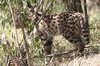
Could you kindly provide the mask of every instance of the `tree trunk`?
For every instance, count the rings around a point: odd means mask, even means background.
[[[84,13],[84,14],[86,18],[86,26],[89,27],[88,17],[87,10],[87,4],[86,0],[83,0],[84,10],[83,9]]]
[[[83,13],[82,7],[81,4],[81,0],[63,0],[64,6],[68,8],[65,10],[69,11],[73,11]]]

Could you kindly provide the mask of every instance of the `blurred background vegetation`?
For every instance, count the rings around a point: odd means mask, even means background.
[[[29,66],[30,63],[30,66],[43,66],[49,63],[48,58],[43,58],[44,54],[42,51],[41,44],[38,37],[35,35],[33,35],[34,25],[28,20],[26,19],[29,17],[29,13],[27,9],[26,4],[24,0],[0,0],[0,66],[16,66],[12,64],[11,63],[10,65],[11,61],[18,66],[18,63],[21,66]],[[86,1],[85,5],[87,5],[86,10],[87,8],[88,19],[90,27],[90,32],[91,36],[90,37],[91,41],[89,45],[93,46],[92,47],[88,49],[85,50],[85,53],[89,54],[93,54],[98,53],[100,52],[100,0],[76,0],[78,1],[72,0],[55,0],[53,3],[53,4],[52,8],[50,8],[47,14],[51,14],[60,13],[68,11],[75,11],[83,13],[85,12],[84,3],[84,1]],[[58,53],[60,53],[74,48],[73,45],[68,42],[61,36],[58,36],[54,38],[54,42],[52,52],[53,54]],[[51,66],[55,66],[60,63],[58,62],[60,62],[64,63],[66,59],[64,58],[55,58],[54,61],[52,59]],[[44,3],[43,8],[39,11],[45,10],[46,6],[47,8],[48,4],[50,4],[52,0],[44,0]],[[41,0],[29,0],[30,2],[33,6],[37,6],[37,3]],[[39,58],[32,58],[35,56],[39,56]],[[20,23],[17,22],[20,20]],[[81,5],[81,9],[80,7]],[[77,10],[76,8],[77,6]]]

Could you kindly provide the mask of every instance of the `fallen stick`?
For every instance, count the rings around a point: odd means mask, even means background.
[[[52,57],[58,57],[63,55],[67,55],[78,50],[79,49],[75,49],[65,52],[55,54],[44,56],[35,56],[31,57],[31,59],[35,58],[39,58]],[[87,44],[85,48],[89,48],[93,46],[88,45]]]

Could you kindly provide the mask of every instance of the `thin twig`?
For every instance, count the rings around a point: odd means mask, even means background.
[[[11,59],[8,59],[7,66],[10,66],[10,63]]]
[[[49,6],[43,13],[41,17],[37,22],[37,24],[42,20],[44,15],[46,14],[53,4],[53,2],[56,0],[52,0],[52,1],[49,5]]]
[[[77,49],[74,49],[66,52],[55,54],[51,55],[47,55],[47,57],[58,57],[64,55],[66,55],[75,51],[77,51]]]
[[[45,11],[47,7],[48,3],[49,5],[49,0],[46,1],[46,0],[45,1],[47,2],[42,6],[44,6],[43,11]]]
[[[9,6],[11,13],[14,25],[16,33],[16,41],[18,45],[19,50],[18,48],[20,56],[21,57],[22,56],[21,53],[19,44],[17,31],[16,27],[14,14],[11,6],[10,0],[8,0]],[[22,26],[23,37],[25,44],[26,52],[27,58],[28,66],[30,66],[29,57],[29,50],[28,45],[25,34],[24,27],[22,24],[21,28]],[[21,21],[20,20],[20,22],[21,22]],[[22,23],[23,25],[23,22]]]
[[[46,57],[59,57],[60,56],[67,55],[78,50],[77,48],[69,51],[56,54],[48,55]],[[44,57],[46,56],[34,56],[32,57],[31,58],[31,59],[36,58],[46,58]],[[93,46],[88,45],[84,48],[89,48]]]
[[[46,9],[43,14],[44,16],[53,5],[53,2],[56,0],[52,0],[52,1],[49,5],[47,9]]]
[[[38,11],[39,10],[41,5],[43,4],[43,0],[41,0],[38,5],[36,9],[35,15],[37,15]]]
[[[23,39],[25,46],[26,51],[26,55],[28,66],[31,66],[30,63],[29,50],[29,45],[27,41],[25,32],[24,28],[24,24],[22,18],[22,14],[20,13],[18,14],[19,20],[18,19],[19,23],[23,24],[21,26],[21,27],[23,35]]]
[[[46,57],[57,57],[64,55],[66,55],[75,51],[77,51],[77,49],[74,49],[69,51],[56,54],[48,55]],[[46,56],[34,56],[32,58],[31,56],[31,60],[33,58],[46,58],[44,57]]]
[[[22,55],[21,54],[20,47],[19,43],[17,30],[16,27],[16,22],[15,24],[16,21],[15,20],[14,13],[11,6],[10,0],[8,0],[8,2],[11,14],[14,26],[15,30],[16,40],[16,44],[17,44],[19,49],[18,50],[21,58]]]

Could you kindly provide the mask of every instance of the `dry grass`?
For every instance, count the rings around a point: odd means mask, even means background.
[[[91,55],[87,57],[86,56],[82,57],[78,57],[68,63],[61,63],[60,66],[100,66],[100,54],[94,54],[96,55]]]

